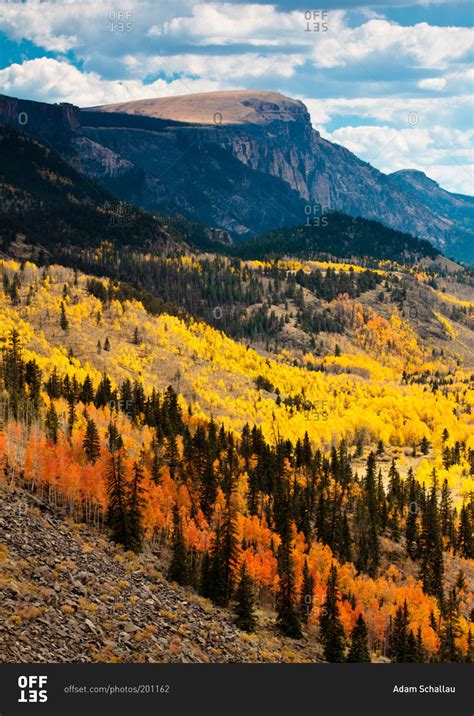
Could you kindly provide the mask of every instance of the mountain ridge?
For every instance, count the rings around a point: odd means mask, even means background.
[[[468,262],[474,260],[474,199],[444,191],[434,183],[414,186],[413,174],[398,173],[386,175],[357,157],[344,147],[325,140],[311,125],[309,113],[303,103],[278,94],[247,91],[190,95],[146,101],[149,107],[160,106],[168,118],[137,114],[143,103],[132,102],[80,110],[70,105],[48,105],[0,96],[0,121],[19,125],[19,115],[15,111],[26,112],[28,120],[22,130],[38,137],[47,136],[64,158],[74,166],[124,200],[158,213],[179,213],[194,221],[228,232],[238,240],[285,226],[299,226],[316,207],[376,220],[396,229],[431,241],[446,254]],[[193,119],[187,112],[201,102],[207,116],[199,115],[194,123],[179,121],[175,117]],[[226,119],[222,98],[234,113]],[[56,131],[55,123],[64,123],[63,131]],[[50,119],[45,131],[45,117]]]

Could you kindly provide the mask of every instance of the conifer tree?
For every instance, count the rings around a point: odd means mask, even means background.
[[[444,611],[440,633],[440,639],[439,656],[441,661],[446,662],[459,662],[463,660],[463,656],[457,642],[462,633],[460,626],[457,598],[455,589],[453,587],[450,591],[444,607]]]
[[[424,591],[429,594],[437,597],[441,603],[443,599],[443,575],[444,569],[441,531],[438,505],[437,488],[437,478],[435,469],[434,468],[432,473],[433,483],[429,498],[425,506],[422,521],[422,531],[420,540],[421,558],[421,563],[420,574],[423,584]]]
[[[46,433],[48,437],[52,442],[57,443],[59,426],[59,421],[58,417],[53,401],[51,401],[47,412],[45,418],[45,425]]]
[[[303,579],[300,600],[300,610],[302,622],[307,623],[313,607],[314,583],[314,579],[309,570],[307,558],[305,560],[303,567]]]
[[[423,455],[427,455],[429,452],[431,446],[429,441],[426,436],[424,436],[421,441],[420,445],[420,449]]]
[[[189,584],[190,574],[190,569],[188,552],[183,534],[181,520],[178,507],[175,503],[173,510],[172,558],[168,571],[168,580],[176,582],[181,585],[185,585]]]
[[[281,537],[282,541],[278,549],[278,567],[279,583],[276,601],[277,611],[277,625],[284,635],[297,639],[301,638],[302,634],[301,629],[300,620],[296,606],[296,591],[291,539],[291,531],[289,522],[287,518]]]
[[[366,624],[361,612],[351,633],[351,644],[347,659],[348,662],[357,663],[369,663],[371,662],[368,644],[368,632]]]
[[[144,495],[145,491],[142,485],[144,478],[144,472],[140,462],[135,461],[133,465],[133,471],[132,478],[127,493],[127,548],[137,552],[141,551],[142,547],[143,530],[142,523],[145,504]]]
[[[68,431],[70,436],[72,435],[74,427],[76,420],[76,416],[74,396],[71,394],[68,400]]]
[[[63,331],[67,331],[69,327],[69,323],[66,314],[64,301],[62,301],[61,304],[60,326]]]
[[[419,535],[418,530],[418,511],[416,485],[415,479],[412,470],[408,477],[409,479],[409,500],[408,511],[405,530],[406,544],[406,548],[409,555],[413,560],[417,556],[418,548],[418,539]]]
[[[408,609],[406,599],[404,605],[398,607],[395,616],[391,624],[389,635],[389,651],[391,660],[395,662],[406,662],[407,658],[408,623],[409,619]]]
[[[461,509],[459,522],[459,526],[457,542],[457,546],[461,556],[467,559],[474,559],[474,548],[473,527],[470,508],[468,505],[464,504]]]
[[[83,447],[87,458],[90,463],[95,464],[95,463],[100,455],[100,443],[98,430],[95,423],[91,418],[87,417],[85,436],[83,442]]]
[[[244,560],[241,566],[239,583],[235,595],[236,603],[235,610],[237,617],[235,622],[239,629],[248,632],[254,632],[256,628],[257,624],[254,608],[254,594],[252,581],[247,571]]]
[[[376,484],[376,462],[374,453],[372,452],[368,455],[366,473],[363,485],[364,489],[364,493],[359,501],[356,517],[358,540],[358,551],[356,565],[359,570],[367,572],[371,577],[375,576],[379,562],[380,556],[378,529],[377,498],[378,494]]]
[[[109,443],[108,448],[110,453],[108,470],[106,478],[106,482],[108,499],[108,516],[107,521],[112,530],[114,541],[126,546],[128,542],[127,508],[126,501],[126,478],[122,455],[123,441],[115,425],[110,422],[108,430]]]
[[[319,623],[321,640],[324,646],[324,655],[326,660],[332,663],[338,663],[344,661],[344,648],[345,636],[343,627],[337,602],[339,598],[338,577],[336,566],[332,564],[327,584],[326,598],[322,608]]]

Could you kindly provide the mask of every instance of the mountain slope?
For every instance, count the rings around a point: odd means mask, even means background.
[[[193,95],[110,105],[80,111],[70,105],[47,105],[0,96],[0,121],[19,127],[19,115],[29,120],[19,128],[35,137],[47,139],[77,169],[104,186],[124,200],[161,213],[179,213],[191,219],[228,232],[236,239],[246,238],[279,227],[300,225],[316,207],[377,220],[391,227],[431,241],[448,255],[469,262],[474,261],[472,200],[443,192],[442,197],[433,188],[419,185],[416,190],[398,175],[386,175],[359,159],[347,149],[324,139],[312,128],[309,115],[303,103],[273,92],[243,91]]]
[[[440,252],[429,242],[389,228],[378,222],[337,213],[331,213],[309,220],[308,224],[298,227],[275,230],[265,235],[255,237],[236,247],[236,253],[243,258],[250,259],[275,258],[286,256],[295,256],[308,259],[329,256],[345,259],[370,257],[378,260],[396,261],[402,264],[411,263],[424,258],[436,259],[441,256]]]
[[[31,663],[51,661],[60,662],[222,662],[264,662],[264,641],[244,640],[228,614],[211,606],[191,593],[175,588],[160,575],[156,556],[151,553],[139,557],[125,556],[121,549],[106,541],[103,534],[85,525],[74,527],[29,490],[0,483],[0,525],[3,537],[0,546],[0,598],[2,613],[0,621],[0,662]],[[272,650],[273,661],[283,660],[283,649]]]
[[[112,241],[120,245],[136,246],[143,250],[153,246],[160,249],[183,249],[185,242],[205,248],[212,246],[212,233],[202,226],[188,222],[178,216],[174,218],[157,217],[117,199],[102,187],[87,178],[62,159],[52,146],[43,144],[6,125],[0,125],[0,153],[2,160],[0,167],[0,235],[3,251],[8,252],[17,241],[17,255],[28,256],[32,250],[34,256],[42,249],[51,254],[70,245],[90,248],[104,241]]]
[[[472,237],[474,230],[474,221],[468,200],[463,203],[454,195],[444,192],[446,200],[442,209],[433,202],[431,191],[418,191],[416,196],[393,175],[386,175],[359,159],[347,149],[324,139],[312,128],[309,115],[303,103],[273,92],[239,91],[154,99],[93,108],[97,112],[116,112],[172,120],[186,120],[209,142],[217,143],[246,165],[263,174],[275,176],[288,183],[309,206],[316,203],[328,209],[342,211],[351,215],[376,219],[392,227],[432,241],[446,252],[473,261]],[[253,223],[249,228],[254,232],[261,232],[264,226]],[[140,164],[140,157],[136,155],[134,161]],[[285,225],[292,225],[289,216]]]

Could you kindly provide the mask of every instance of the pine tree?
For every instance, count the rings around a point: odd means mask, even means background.
[[[376,483],[376,462],[374,453],[372,452],[368,455],[366,473],[363,485],[364,492],[358,504],[356,516],[356,520],[358,537],[358,553],[356,563],[357,568],[362,571],[366,571],[371,577],[375,576],[379,562],[380,556],[380,552],[378,530],[378,524],[377,503],[378,493]]]
[[[423,584],[424,591],[429,594],[437,597],[441,603],[443,599],[443,577],[444,569],[442,543],[437,493],[437,478],[435,469],[433,469],[432,475],[433,481],[430,496],[425,506],[422,522],[422,530],[420,542],[421,556],[421,563],[420,574]]]
[[[409,619],[408,609],[406,599],[404,605],[398,607],[395,616],[391,624],[389,635],[389,652],[391,660],[395,662],[406,662],[407,658],[408,623]]]
[[[143,468],[139,462],[135,461],[133,465],[133,473],[131,482],[127,492],[127,503],[126,507],[127,511],[127,540],[126,544],[127,548],[137,552],[141,551],[142,547],[143,528],[142,526],[143,512],[145,505],[144,495],[145,491],[142,485],[144,478]]]
[[[290,525],[287,519],[283,531],[281,544],[278,549],[278,567],[279,583],[276,601],[277,613],[277,625],[284,635],[297,639],[301,638],[302,635],[300,621],[296,605],[294,564],[293,562]]]
[[[68,400],[68,431],[70,436],[72,436],[73,431],[76,420],[76,416],[74,396],[71,394]]]
[[[87,458],[90,463],[95,464],[100,455],[100,443],[98,430],[95,423],[91,418],[87,417],[87,421],[85,435],[83,442],[83,447]]]
[[[254,597],[252,581],[246,569],[244,560],[241,567],[239,584],[235,594],[236,602],[235,610],[237,617],[235,622],[239,629],[248,632],[254,632],[257,625],[257,621],[254,610]]]
[[[60,326],[63,331],[67,331],[69,327],[69,323],[66,314],[64,301],[62,301],[61,304]]]
[[[463,660],[463,656],[457,642],[462,633],[460,626],[457,599],[454,587],[449,593],[448,598],[444,607],[444,614],[440,634],[439,659],[444,662],[459,662]]]
[[[430,448],[431,446],[429,441],[426,436],[424,436],[421,441],[420,445],[420,449],[423,455],[425,455],[429,454]]]
[[[409,555],[413,560],[417,556],[418,550],[418,539],[419,535],[418,528],[418,511],[416,485],[415,479],[411,470],[411,475],[409,472],[409,498],[408,513],[406,521],[405,533],[406,541],[406,548]]]
[[[301,620],[305,623],[307,623],[313,607],[314,579],[309,570],[307,558],[305,560],[303,567],[303,579],[300,600],[300,606]]]
[[[113,540],[123,545],[127,545],[128,539],[127,508],[126,501],[126,478],[122,455],[123,441],[115,425],[111,423],[108,428],[109,444],[108,448],[110,453],[108,471],[106,477],[106,483],[108,499],[108,514],[107,521],[112,530]]]
[[[457,547],[461,555],[462,556],[467,559],[474,559],[474,549],[473,528],[470,509],[468,505],[464,504],[461,509],[459,522],[459,526],[457,542]]]
[[[326,660],[332,663],[344,662],[344,646],[345,638],[344,631],[337,602],[339,598],[338,581],[338,576],[336,566],[332,564],[327,584],[326,598],[322,608],[319,622],[320,626],[320,634],[321,640],[324,646],[324,655]]]
[[[110,351],[110,341],[108,337],[109,336],[106,336],[103,347],[104,351]]]
[[[361,613],[360,613],[351,634],[351,645],[347,659],[348,662],[355,663],[369,663],[371,662],[368,644],[368,632],[366,624]]]
[[[47,412],[45,418],[45,428],[47,436],[52,442],[57,443],[58,436],[59,422],[58,416],[53,402],[51,401]]]
[[[407,638],[406,642],[406,646],[405,663],[416,663],[419,661],[418,654],[417,641],[412,629],[410,629]]]
[[[174,581],[181,585],[185,585],[189,584],[190,576],[190,569],[188,552],[183,534],[181,520],[178,507],[175,503],[173,511],[172,557],[167,576],[170,581]]]

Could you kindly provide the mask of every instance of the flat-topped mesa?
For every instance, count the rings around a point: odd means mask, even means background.
[[[12,126],[24,132],[35,136],[52,137],[56,138],[73,134],[80,130],[80,111],[78,107],[68,103],[52,104],[15,98],[0,94],[0,123]]]
[[[303,102],[289,98],[277,92],[261,90],[237,90],[183,95],[171,97],[155,98],[97,106],[88,109],[96,111],[124,113],[166,119],[194,124],[235,125],[250,124],[267,125],[275,121],[289,122],[301,120],[309,122],[309,114]]]

